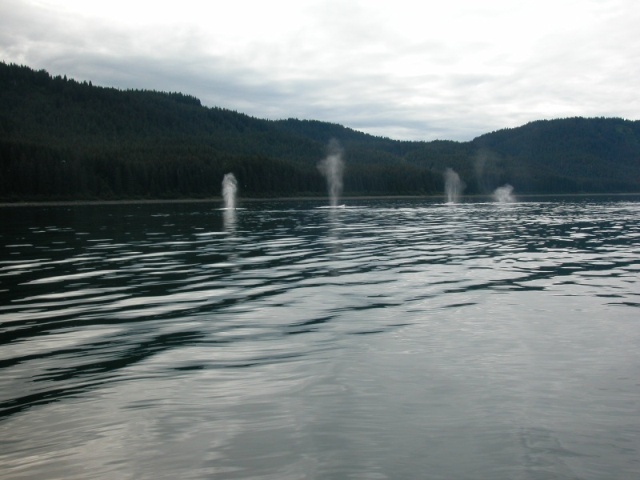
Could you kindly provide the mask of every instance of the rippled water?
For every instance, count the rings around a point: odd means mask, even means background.
[[[246,202],[234,213],[206,203],[0,208],[0,477],[8,479],[108,479],[208,478],[295,479],[318,478],[417,479],[639,479],[640,473],[640,201],[566,200],[559,201],[446,205],[421,201],[352,201],[347,208],[332,210],[313,202]]]

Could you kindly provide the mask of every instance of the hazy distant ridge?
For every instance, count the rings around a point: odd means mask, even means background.
[[[448,168],[455,170],[466,184],[465,194],[488,193],[508,182],[520,193],[640,192],[640,122],[613,118],[574,118],[532,122],[524,126],[485,134],[469,142],[438,141],[424,142],[399,141],[373,136],[332,123],[293,119],[270,122],[225,109],[203,107],[198,99],[185,94],[104,88],[12,64],[0,63],[0,199],[54,199],[206,197],[220,194],[220,184],[225,173],[233,172],[239,181],[241,196],[323,195],[326,187],[316,164],[325,156],[328,143],[333,137],[341,143],[346,163],[344,190],[346,195],[414,194],[438,194],[443,192],[443,172]]]

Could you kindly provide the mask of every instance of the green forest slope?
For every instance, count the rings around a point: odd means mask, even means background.
[[[410,142],[372,136],[335,124],[310,120],[263,120],[225,109],[203,107],[198,99],[185,94],[104,88],[12,64],[0,63],[0,200],[36,200],[209,197],[219,195],[223,175],[231,171],[237,176],[243,196],[278,196],[323,195],[327,188],[316,164],[326,155],[330,140],[335,139],[341,144],[345,165],[345,195],[413,195],[442,194],[444,169],[453,168],[466,183],[466,194],[487,193],[508,182],[520,193],[640,192],[640,122],[608,118],[575,118],[533,122],[524,126],[485,134],[469,142],[438,141]]]

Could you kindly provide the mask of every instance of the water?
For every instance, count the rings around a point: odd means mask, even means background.
[[[401,479],[627,479],[640,477],[640,201],[566,200],[545,202],[436,204],[423,201],[350,201],[344,209],[319,208],[324,202],[247,202],[229,218],[215,203],[0,208],[0,476],[4,479],[227,479]]]

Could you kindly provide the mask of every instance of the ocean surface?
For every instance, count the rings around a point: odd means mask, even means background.
[[[478,202],[450,204],[429,200],[346,200],[344,208],[326,209],[322,201],[242,202],[237,210],[223,210],[218,203],[176,203],[0,207],[0,479],[19,479],[622,479],[640,479],[640,199],[631,197],[565,198],[508,203]]]

